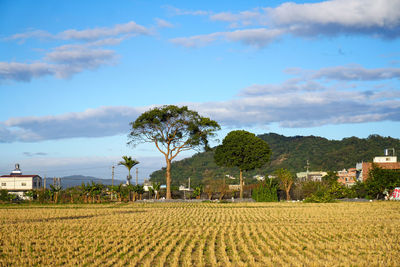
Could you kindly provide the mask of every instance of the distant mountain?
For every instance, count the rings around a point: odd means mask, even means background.
[[[269,133],[258,136],[268,143],[272,151],[272,156],[270,162],[260,169],[250,171],[244,174],[247,177],[252,177],[257,174],[264,175],[273,173],[276,169],[283,168],[289,169],[292,173],[304,171],[308,159],[310,166],[310,170],[336,171],[353,167],[359,162],[367,162],[372,161],[373,157],[383,155],[384,148],[395,148],[396,151],[400,151],[400,140],[395,138],[372,135],[364,139],[353,137],[345,138],[341,140],[329,140],[325,138],[313,136],[298,136],[288,137],[273,133]],[[227,174],[238,177],[238,169],[234,168],[225,168],[219,167],[214,163],[213,150],[196,154],[190,158],[179,161],[173,162],[171,173],[173,185],[187,184],[188,179],[190,176],[192,185],[201,184],[205,173],[211,174],[215,177],[220,178]],[[153,172],[150,176],[150,181],[165,183],[165,167],[163,169]],[[238,182],[233,179],[228,182]]]
[[[61,185],[63,189],[76,186],[80,186],[83,183],[88,184],[86,183],[91,183],[92,181],[96,183],[100,183],[104,185],[111,185],[112,183],[112,179],[103,179],[89,176],[77,175],[71,175],[73,176],[69,176],[61,177]],[[47,178],[46,181],[46,188],[49,188],[50,184],[54,184],[53,178]],[[127,181],[118,180],[114,179],[114,185],[119,185],[120,183],[124,183]]]

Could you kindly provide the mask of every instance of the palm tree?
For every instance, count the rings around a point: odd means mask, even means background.
[[[130,174],[131,169],[136,165],[140,163],[137,160],[133,159],[129,156],[124,156],[122,157],[124,161],[120,161],[118,164],[118,165],[122,165],[126,167],[128,170],[128,175],[127,179],[128,181],[128,185],[132,184],[130,182],[130,181],[132,178]]]
[[[152,185],[152,187],[155,192],[155,199],[159,199],[159,193],[161,185],[159,182],[153,182]]]

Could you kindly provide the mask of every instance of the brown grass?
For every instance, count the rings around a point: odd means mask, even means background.
[[[162,265],[177,266],[365,266],[398,266],[400,257],[400,203],[374,202],[370,203],[342,203],[320,204],[288,203],[237,203],[233,204],[201,203],[120,204],[98,205],[0,206],[0,266],[65,265],[95,265],[116,266],[129,265],[158,266]]]

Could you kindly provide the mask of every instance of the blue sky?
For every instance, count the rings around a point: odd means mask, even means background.
[[[80,174],[109,178],[111,174],[111,166],[117,163],[123,155],[130,155],[139,160],[139,172],[141,180],[164,165],[162,155],[151,145],[144,145],[133,148],[126,145],[129,125],[138,115],[152,107],[167,104],[185,105],[221,123],[220,140],[232,129],[245,129],[258,134],[272,132],[288,135],[315,135],[333,139],[340,139],[351,136],[366,137],[373,133],[400,138],[400,92],[399,88],[400,68],[400,0],[266,1],[34,1],[0,0],[0,173],[9,173],[17,161],[24,172],[50,176],[61,176]],[[123,179],[127,172],[121,167],[116,167],[116,177]],[[192,155],[186,152],[181,158]]]

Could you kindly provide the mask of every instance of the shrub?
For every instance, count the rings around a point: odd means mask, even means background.
[[[276,181],[272,179],[268,179],[264,182],[260,183],[257,187],[253,189],[252,196],[253,199],[258,202],[277,202],[278,200],[278,196],[277,192],[278,188],[278,185]]]
[[[335,202],[335,198],[333,196],[328,190],[322,189],[312,194],[304,200],[304,202],[309,203],[326,203]]]

